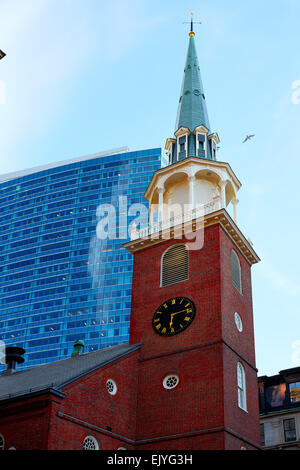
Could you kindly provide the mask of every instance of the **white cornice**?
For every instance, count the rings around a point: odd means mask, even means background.
[[[212,133],[214,134],[210,134],[208,137],[209,140],[213,139],[218,144],[220,143],[220,139],[217,133]]]
[[[239,229],[225,209],[219,210],[204,216],[204,228],[214,225],[220,224],[225,232],[230,238],[240,252],[249,263],[251,265],[258,263],[260,259],[252,246]],[[168,239],[165,234],[169,234],[169,239],[174,239],[174,231],[177,235],[176,229],[180,224],[171,228],[149,236],[128,242],[123,245],[125,248],[133,254],[136,252],[148,247],[159,244]],[[187,227],[190,228],[190,233],[200,226],[201,219],[195,219],[186,225],[182,225],[182,227],[187,233]]]
[[[183,168],[191,163],[198,165],[200,167],[210,168],[214,169],[220,168],[226,170],[232,179],[238,191],[241,188],[242,184],[237,177],[233,171],[229,163],[211,160],[207,159],[203,159],[196,157],[190,157],[185,159],[168,166],[156,171],[153,176],[151,181],[145,193],[145,197],[148,201],[156,186],[158,181],[161,177],[174,172],[174,170],[178,170]]]
[[[186,135],[190,135],[191,133],[189,129],[190,128],[184,127],[180,127],[175,133],[174,135],[178,138],[178,137]]]
[[[194,129],[194,134],[196,135],[197,133],[201,133],[208,134],[209,130],[208,128],[207,128],[203,125],[199,126]]]
[[[172,143],[176,143],[176,139],[172,138],[168,138],[166,141],[165,150],[169,150],[170,146],[171,148]]]

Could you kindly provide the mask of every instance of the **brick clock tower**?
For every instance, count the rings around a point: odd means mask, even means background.
[[[251,278],[251,267],[260,260],[249,242],[237,227],[236,196],[241,184],[228,163],[217,160],[219,134],[211,132],[195,45],[195,36],[192,23],[174,138],[168,139],[166,145],[170,165],[155,173],[145,195],[150,204],[150,223],[148,228],[132,230],[131,239],[125,246],[134,256],[134,262],[130,344],[141,343],[138,386],[136,437],[145,449],[229,450],[260,449],[257,379],[255,360]],[[228,205],[233,205],[232,218],[227,211]]]

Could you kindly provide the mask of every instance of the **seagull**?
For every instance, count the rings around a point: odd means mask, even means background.
[[[256,136],[254,135],[247,135],[244,141],[242,142],[244,143],[254,137]]]

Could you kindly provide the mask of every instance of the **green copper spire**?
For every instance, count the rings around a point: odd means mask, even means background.
[[[194,32],[190,33],[189,45],[181,93],[176,124],[175,132],[181,127],[187,127],[192,134],[196,127],[203,125],[209,129],[210,127],[205,98],[201,77],[199,64],[196,50]]]
[[[170,165],[190,157],[194,157],[211,160],[216,160],[217,157],[218,145],[220,141],[217,133],[211,133],[205,97],[201,77],[199,64],[195,44],[195,40],[193,13],[191,13],[191,31],[189,34],[189,44],[180,97],[174,137],[167,139],[165,148],[168,155],[168,160]]]

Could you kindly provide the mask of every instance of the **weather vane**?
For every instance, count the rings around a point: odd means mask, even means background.
[[[195,35],[194,30],[194,24],[203,24],[200,22],[194,22],[194,14],[192,10],[191,13],[191,21],[189,22],[183,22],[183,24],[190,24],[191,26],[190,36],[194,36]]]

